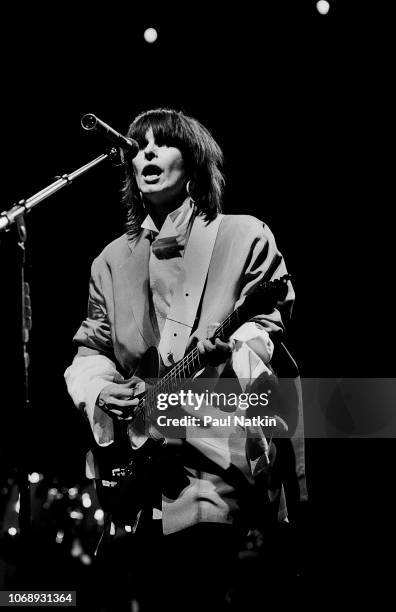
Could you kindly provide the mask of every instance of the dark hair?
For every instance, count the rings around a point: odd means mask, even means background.
[[[157,144],[178,147],[182,153],[187,175],[190,181],[189,192],[196,204],[198,214],[202,215],[205,220],[209,221],[215,218],[222,208],[222,198],[224,186],[224,178],[222,172],[223,155],[220,148],[208,130],[197,120],[184,114],[183,112],[170,109],[160,108],[140,113],[129,126],[127,136],[136,140],[141,148],[145,147],[145,135],[151,126]],[[145,215],[142,200],[135,180],[132,163],[128,162],[126,166],[125,175],[122,191],[122,199],[127,209],[127,218],[126,229],[129,237],[135,237],[141,232],[140,227]]]

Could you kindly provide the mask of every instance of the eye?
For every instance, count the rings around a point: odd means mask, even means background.
[[[148,140],[145,138],[138,138],[137,141],[139,146],[139,150],[141,150],[145,149],[148,143]]]
[[[154,142],[156,146],[161,147],[167,147],[172,146],[172,143],[170,138],[166,136],[161,136],[159,133],[155,138]]]

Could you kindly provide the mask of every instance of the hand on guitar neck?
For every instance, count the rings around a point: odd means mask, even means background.
[[[235,343],[232,339],[227,342],[222,341],[219,337],[214,340],[211,339],[216,329],[220,326],[219,321],[208,326],[207,333],[207,338],[198,342],[197,344],[197,348],[201,356],[202,364],[213,366],[215,367],[226,361],[230,356]]]

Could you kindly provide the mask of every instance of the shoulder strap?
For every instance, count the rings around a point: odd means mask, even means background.
[[[218,231],[223,215],[219,214],[213,221],[207,224],[202,217],[197,216],[194,221],[185,251],[181,269],[172,299],[172,304],[165,323],[158,348],[165,365],[169,366],[183,357],[192,329],[207,275]]]

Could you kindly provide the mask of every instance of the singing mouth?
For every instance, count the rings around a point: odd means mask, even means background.
[[[147,164],[142,171],[142,175],[145,177],[157,177],[164,171],[158,165],[152,164]]]

